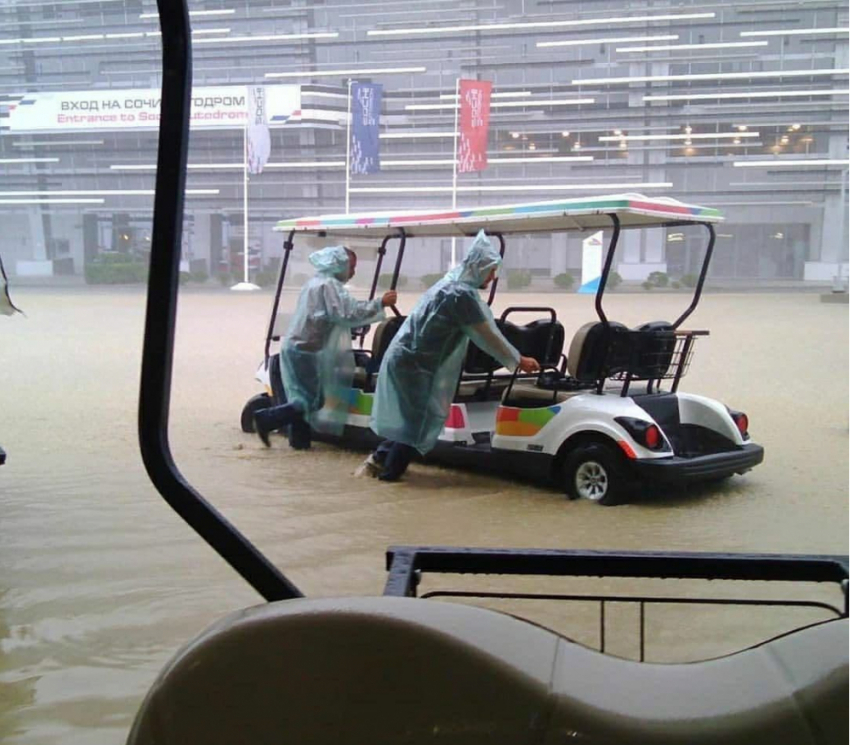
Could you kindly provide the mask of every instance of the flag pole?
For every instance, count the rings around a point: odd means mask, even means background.
[[[458,117],[461,103],[459,96],[459,88],[460,78],[456,78],[455,105],[454,129],[453,142],[453,175],[452,198],[452,209],[456,211],[457,201],[457,178],[458,156],[457,152],[458,144]],[[451,268],[457,265],[457,258],[456,239],[453,235],[451,249]]]
[[[346,157],[345,164],[346,171],[345,192],[345,214],[349,214],[350,210],[350,166],[351,132],[351,97],[352,79],[348,78],[347,112]]]
[[[243,131],[243,231],[243,281],[234,285],[229,289],[239,291],[260,290],[259,286],[249,282],[249,228],[248,205],[248,126],[246,125]]]
[[[243,208],[244,214],[243,257],[243,282],[247,284],[249,280],[248,272],[249,268],[248,247],[249,243],[248,188],[248,154],[247,125],[244,129],[243,154]]]

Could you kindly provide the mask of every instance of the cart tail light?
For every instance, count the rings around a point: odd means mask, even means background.
[[[749,423],[747,415],[742,412],[734,411],[730,410],[730,415],[739,431],[743,439],[748,439],[748,429]]]
[[[621,425],[637,443],[651,450],[664,450],[668,447],[659,427],[653,423],[639,419],[628,417],[616,417],[615,421]]]
[[[650,449],[656,450],[662,443],[662,439],[660,431],[657,426],[653,424],[646,428],[644,432],[644,444]]]
[[[447,428],[462,429],[465,427],[465,422],[463,412],[460,406],[452,405],[448,416],[445,425]]]

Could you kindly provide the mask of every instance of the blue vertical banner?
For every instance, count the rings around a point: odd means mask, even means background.
[[[351,86],[351,151],[350,174],[367,174],[380,172],[379,141],[379,129],[382,89],[382,84],[354,82]]]

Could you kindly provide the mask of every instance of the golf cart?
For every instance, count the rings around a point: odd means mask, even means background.
[[[611,505],[625,501],[636,484],[656,485],[665,483],[717,480],[745,472],[763,461],[763,448],[750,440],[747,415],[706,397],[679,391],[679,386],[690,365],[697,340],[710,332],[681,326],[699,303],[714,244],[714,223],[722,219],[716,210],[685,204],[675,200],[628,194],[445,212],[327,216],[279,221],[274,230],[288,233],[265,343],[265,356],[256,374],[267,390],[248,401],[242,412],[242,430],[253,431],[252,415],[259,408],[285,401],[277,354],[271,354],[271,345],[282,337],[278,311],[296,234],[338,242],[380,240],[370,294],[373,299],[389,241],[399,241],[390,288],[396,288],[408,239],[474,236],[481,228],[498,241],[504,256],[508,237],[555,232],[611,230],[595,301],[597,319],[575,330],[569,342],[553,307],[507,307],[496,323],[522,355],[539,359],[543,370],[537,375],[508,370],[471,343],[444,430],[427,461],[484,468],[563,487],[569,496]],[[707,230],[708,244],[690,306],[673,322],[655,321],[630,328],[607,317],[602,303],[621,229],[673,227]],[[396,312],[377,327],[367,348],[365,328],[355,333],[357,367],[342,442],[357,447],[372,448],[378,440],[368,426],[380,361],[405,317]],[[488,303],[492,303],[499,281],[491,286]]]

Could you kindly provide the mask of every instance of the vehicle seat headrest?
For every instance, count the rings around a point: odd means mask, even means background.
[[[585,382],[593,382],[624,370],[628,362],[628,350],[622,341],[629,330],[621,323],[611,322],[607,325],[599,321],[593,321],[581,326],[572,339],[568,353],[568,372],[575,379]]]
[[[676,344],[675,330],[669,322],[663,321],[656,321],[644,324],[633,329],[632,337],[633,351],[633,361],[631,365],[631,373],[634,379],[656,380],[665,376],[671,364]]]
[[[372,357],[370,367],[370,372],[376,372],[380,366],[382,359],[391,342],[402,326],[406,316],[391,316],[380,323],[377,327],[373,336],[372,349]]]
[[[508,341],[518,350],[521,355],[534,358],[544,365],[555,366],[559,364],[564,345],[565,333],[561,323],[547,318],[533,321],[525,325],[518,325],[506,320],[496,319],[497,326]],[[477,374],[492,372],[500,368],[501,364],[484,352],[474,344],[470,344],[464,367],[464,373]]]

